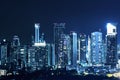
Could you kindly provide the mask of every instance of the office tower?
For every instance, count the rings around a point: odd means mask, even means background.
[[[71,39],[69,35],[66,35],[65,38],[65,42],[63,42],[67,45],[64,46],[64,49],[66,49],[66,53],[67,59],[66,57],[67,61],[66,59],[66,65],[71,65]]]
[[[105,40],[103,40],[103,48],[102,61],[104,66],[106,62],[106,57],[107,49],[107,45]]]
[[[35,25],[35,43],[39,43],[40,42],[40,38],[39,31],[40,25],[41,24],[37,23]]]
[[[28,56],[27,64],[28,68],[31,68],[29,69],[33,71],[36,70],[36,66],[35,53],[35,47],[31,46],[33,47],[29,47],[28,49],[28,53],[27,58]]]
[[[40,33],[39,35],[40,31],[39,33],[40,24],[38,23],[36,23],[35,26],[35,38],[34,45],[32,46],[41,47],[45,47],[46,46],[46,42],[43,40],[44,36],[43,38],[44,34],[41,35],[41,39],[40,37]]]
[[[71,65],[74,67],[72,68],[76,68],[77,64],[77,33],[73,32],[70,33],[71,41]]]
[[[16,34],[14,37],[13,35],[13,39],[12,46],[16,47],[19,46],[20,46],[20,40],[18,36]]]
[[[26,63],[27,65],[27,46],[25,44],[24,46],[20,46],[18,56],[18,67],[22,69],[22,68],[27,67]]]
[[[120,44],[117,45],[117,49],[118,59],[118,63],[117,67],[120,68]]]
[[[54,37],[55,51],[55,63],[57,68],[61,67],[59,66],[60,64],[59,60],[60,62],[59,58],[61,57],[60,54],[61,56],[59,45],[60,47],[61,42],[60,44],[60,40],[62,39],[62,36],[60,35],[64,34],[65,24],[66,23],[54,23]]]
[[[18,52],[19,54],[20,44],[20,40],[18,36],[17,35],[13,36],[13,38],[10,52],[10,58],[11,68],[12,70],[16,69],[18,62],[19,55]]]
[[[88,65],[91,66],[91,40],[89,36],[88,36],[87,49],[87,53],[86,57],[87,59]]]
[[[87,61],[86,56],[86,49],[87,51],[86,44],[87,44],[86,35],[84,34],[80,34],[79,39],[80,37],[80,64],[83,66],[85,66]]]
[[[107,44],[107,48],[106,61],[106,65],[110,66],[111,68],[115,68],[117,63],[117,30],[116,26],[110,23],[108,23],[107,26],[107,33],[106,37],[107,41],[106,40]]]
[[[48,59],[47,64],[48,62],[48,66],[50,66],[54,67],[55,65],[55,57],[54,44],[47,44],[46,47],[46,52]]]
[[[36,66],[38,70],[39,70],[46,67],[47,65],[47,61],[49,60],[47,60],[46,47],[35,47],[35,54]]]
[[[91,61],[93,66],[102,66],[102,60],[103,48],[102,35],[102,33],[100,32],[95,32],[91,33]]]
[[[9,66],[6,64],[10,62],[10,46],[11,46],[9,41],[8,41],[5,39],[4,38],[1,42],[0,47],[0,65],[5,66]]]
[[[68,59],[67,48],[67,44],[66,35],[65,34],[61,34],[61,38],[59,40],[59,44],[58,49],[59,47],[58,51],[59,55],[58,53],[58,68],[65,68],[68,63]]]
[[[51,44],[52,52],[52,65],[55,66],[55,44]]]

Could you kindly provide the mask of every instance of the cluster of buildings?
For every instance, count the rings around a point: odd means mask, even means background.
[[[2,40],[0,44],[0,69],[6,69],[7,71],[22,70],[22,69],[30,71],[41,70],[46,68],[55,69],[61,68],[65,68],[69,70],[74,69],[85,67],[95,66],[96,67],[102,66],[112,68],[120,68],[120,45],[118,44],[117,43],[117,28],[114,24],[108,23],[107,26],[107,33],[105,37],[105,39],[103,39],[104,36],[100,30],[98,31],[92,32],[91,35],[87,36],[87,35],[83,33],[79,34],[74,31],[71,31],[69,34],[65,33],[65,23],[54,23],[54,43],[46,43],[45,39],[44,41],[44,36],[43,32],[40,36],[39,28],[40,30],[40,25],[41,24],[37,23],[35,25],[35,36],[32,37],[32,45],[21,45],[20,42],[20,38],[17,36],[16,35],[14,36],[12,41],[10,42],[5,39]]]

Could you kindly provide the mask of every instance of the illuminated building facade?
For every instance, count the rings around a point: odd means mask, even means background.
[[[43,39],[44,34],[41,35],[41,39],[40,36],[40,32],[39,31],[40,25],[41,24],[37,23],[35,25],[35,39],[33,47],[34,46],[39,46],[37,47],[41,46],[39,47],[45,47],[46,45],[46,43]]]
[[[35,43],[39,43],[40,42],[40,38],[39,31],[40,25],[41,24],[37,23],[35,25]]]
[[[0,65],[5,66],[6,66],[6,64],[10,62],[10,42],[9,42],[5,39],[4,38],[1,42],[0,47]]]
[[[89,36],[88,37],[87,48],[87,52],[86,56],[89,67],[91,64],[91,40]]]
[[[18,61],[18,65],[21,69],[27,66],[27,46],[22,46],[19,48]]]
[[[116,26],[112,25],[114,24],[108,23],[107,26],[107,35],[106,36],[107,40],[106,38],[107,42],[106,40],[107,44],[107,48],[106,61],[106,65],[110,66],[111,68],[115,68],[117,63],[117,58],[118,60],[117,55],[117,30]]]
[[[48,61],[47,62],[48,66],[55,66],[55,55],[54,48],[54,44],[47,44],[46,47],[46,52],[47,56],[48,60],[47,58]]]
[[[64,44],[65,44],[64,48],[66,51],[66,57],[67,61],[66,59],[66,65],[71,65],[71,39],[69,35],[67,35],[65,36],[65,40]]]
[[[35,47],[35,57],[37,69],[39,70],[47,66],[47,60],[46,47]]]
[[[80,34],[80,62],[82,66],[85,66],[87,59],[86,60],[86,56],[87,50],[86,52],[87,48],[86,46],[87,44],[86,35],[84,34]]]
[[[100,32],[95,32],[91,33],[91,61],[93,66],[101,66],[102,65],[102,61],[103,49],[102,35],[102,33]]]
[[[34,70],[32,71],[36,70],[36,66],[35,53],[35,47],[29,47],[28,50],[28,56],[26,57],[28,57],[27,61],[27,65],[30,69],[31,67],[31,70]]]
[[[63,45],[62,46],[63,40],[62,36],[63,37],[62,35],[64,34],[65,24],[66,23],[54,23],[54,37],[55,51],[55,63],[57,68],[61,68],[61,66],[63,63],[61,62],[64,62],[60,59],[63,57],[61,57],[63,53],[61,53],[61,48]]]
[[[71,65],[74,67],[78,66],[77,65],[77,33],[73,32],[70,33],[71,41]]]

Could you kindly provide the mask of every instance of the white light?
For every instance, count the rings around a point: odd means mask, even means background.
[[[36,25],[35,23],[35,28],[39,28],[40,26],[38,22]]]
[[[112,25],[114,24],[108,23],[107,24],[107,35],[116,35],[117,34],[116,30],[116,26]]]
[[[74,33],[73,31],[73,35],[76,35],[75,31]]]
[[[3,39],[4,42],[6,42],[6,39]]]
[[[34,46],[41,47],[45,47],[46,46],[46,42],[41,42],[43,43],[34,43]]]

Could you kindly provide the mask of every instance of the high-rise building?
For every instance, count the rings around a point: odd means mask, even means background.
[[[43,69],[41,68],[47,67],[48,63],[47,65],[47,62],[48,61],[47,58],[48,60],[46,52],[46,47],[35,47],[35,54],[36,66],[38,70]]]
[[[32,71],[36,70],[36,66],[35,53],[35,47],[31,46],[33,47],[29,47],[28,50],[28,52],[27,59],[28,57],[27,61],[27,65]]]
[[[73,32],[70,33],[71,41],[71,64],[75,69],[77,65],[77,33]]]
[[[18,61],[18,65],[21,69],[28,66],[26,65],[27,63],[27,46],[25,44],[23,47],[22,45],[19,49]]]
[[[53,66],[51,67],[55,66],[55,57],[54,44],[47,44],[46,47],[46,52],[47,56],[48,60],[47,58],[48,61],[47,62],[48,66]]]
[[[92,33],[91,34],[91,61],[93,66],[102,66],[103,62],[102,61],[103,47],[102,37],[102,33],[100,32],[94,32]]]
[[[10,45],[11,47],[10,43],[11,42],[9,42],[5,39],[4,38],[1,42],[0,47],[0,65],[5,66],[6,66],[7,62],[8,64],[10,60]]]
[[[46,43],[43,39],[44,34],[41,35],[41,39],[40,36],[40,32],[39,31],[40,25],[41,24],[37,23],[35,25],[35,37],[34,46],[38,46],[39,48],[39,46],[44,47],[46,46]]]
[[[86,56],[87,60],[89,66],[91,66],[91,40],[89,36],[88,37],[87,48],[87,52]]]
[[[64,61],[60,60],[61,59],[61,55],[64,53],[61,53],[61,49],[63,40],[62,36],[63,37],[62,35],[64,35],[65,23],[54,23],[54,37],[55,51],[55,63],[57,68],[60,68],[62,64],[63,63],[60,63]]]
[[[107,44],[107,48],[106,61],[106,65],[110,66],[111,68],[115,68],[117,63],[117,58],[118,60],[117,55],[117,30],[116,26],[110,23],[108,23],[107,26],[107,33],[106,38],[107,42],[106,40]]]
[[[16,35],[14,36],[13,37],[10,53],[10,57],[11,67],[15,69],[15,67],[17,67],[19,56],[19,52],[21,44],[20,46],[20,40],[18,36]]]
[[[20,40],[18,36],[16,34],[14,37],[13,35],[13,39],[12,46],[16,47],[19,46],[20,46]]]
[[[39,43],[40,42],[40,38],[39,31],[40,25],[41,24],[37,23],[35,25],[35,43]]]
[[[65,38],[64,45],[65,43],[64,49],[66,50],[66,54],[67,58],[66,57],[67,61],[66,59],[66,65],[71,65],[71,39],[69,35],[66,35]]]
[[[86,56],[87,51],[85,50],[87,50],[86,43],[87,45],[86,35],[84,34],[80,34],[79,39],[80,37],[80,63],[82,66],[86,66],[85,65],[87,61]]]
[[[58,40],[60,41],[59,44],[58,49],[59,47],[58,53],[59,51],[58,60],[58,68],[65,68],[68,64],[68,41],[67,43],[68,39],[67,41],[68,37],[67,38],[65,34],[61,34],[61,39]]]

